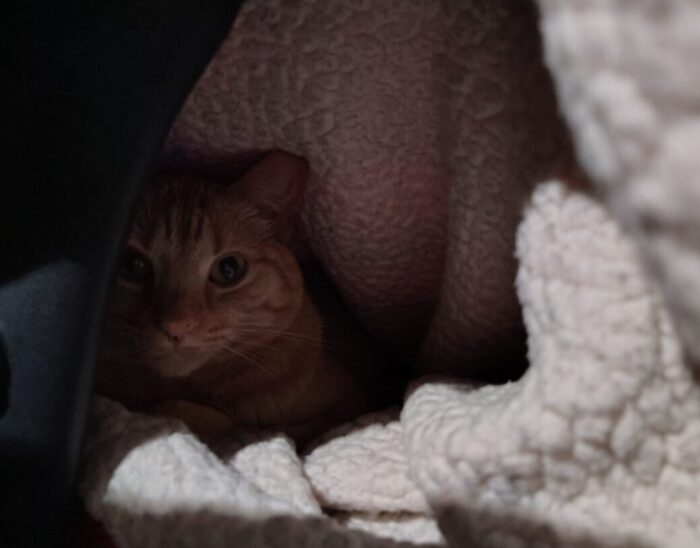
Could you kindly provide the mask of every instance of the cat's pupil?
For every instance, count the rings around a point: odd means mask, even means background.
[[[145,261],[140,257],[131,256],[130,260],[128,265],[130,270],[136,272],[141,272],[145,270]]]
[[[145,281],[150,276],[150,264],[146,258],[138,252],[132,251],[128,251],[125,255],[122,264],[120,275],[130,281],[137,282]]]
[[[239,263],[235,257],[226,257],[219,262],[219,270],[224,279],[231,281],[235,279],[238,275],[239,269]]]
[[[209,281],[224,287],[232,286],[239,281],[246,275],[247,269],[247,264],[245,260],[232,255],[228,255],[219,259],[213,263],[209,277]]]

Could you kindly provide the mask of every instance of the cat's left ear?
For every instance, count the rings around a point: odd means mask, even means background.
[[[273,221],[276,235],[286,241],[291,238],[294,221],[302,196],[309,170],[306,161],[299,157],[283,151],[273,151],[268,154],[241,177],[233,186],[234,195],[256,207],[264,215],[268,217]]]

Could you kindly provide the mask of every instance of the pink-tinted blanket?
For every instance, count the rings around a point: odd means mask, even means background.
[[[692,547],[700,537],[700,387],[692,364],[700,355],[700,16],[697,0],[538,0],[539,13],[521,0],[297,0],[251,0],[184,108],[166,144],[165,159],[182,167],[224,173],[254,152],[279,147],[306,157],[312,169],[301,229],[361,323],[396,356],[412,360],[418,369],[495,377],[517,366],[520,335],[527,334],[529,368],[515,383],[476,388],[463,379],[425,378],[416,381],[401,408],[342,427],[309,455],[298,455],[290,441],[276,434],[234,435],[226,448],[205,446],[177,421],[131,414],[113,402],[97,401],[92,417],[83,477],[83,493],[89,509],[124,547],[333,546],[396,546],[395,542],[503,548],[530,546],[599,547]],[[581,168],[596,186],[597,196],[572,188],[567,137],[557,119],[558,107],[566,120]],[[543,57],[553,76],[559,108],[543,65]]]

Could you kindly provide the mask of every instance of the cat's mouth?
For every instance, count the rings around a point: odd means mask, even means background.
[[[166,354],[153,361],[152,366],[162,377],[183,377],[187,376],[204,365],[209,357],[209,355],[191,347],[174,348]]]

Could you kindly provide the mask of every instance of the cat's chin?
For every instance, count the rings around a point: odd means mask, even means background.
[[[161,359],[152,364],[153,369],[163,378],[181,378],[189,375],[200,368],[206,363],[208,356],[198,353],[185,351],[171,352],[168,356]]]

